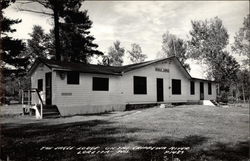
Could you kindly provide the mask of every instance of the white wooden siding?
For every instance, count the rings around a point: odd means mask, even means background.
[[[203,82],[204,84],[204,100],[216,100],[216,83],[211,82],[212,90],[212,94],[210,95],[208,95],[208,83],[207,81],[197,80],[193,80],[195,83],[195,95],[191,95],[190,92],[190,81],[189,83],[189,87],[188,85],[189,90],[188,95],[189,93],[188,101],[196,101],[200,100],[200,82]]]
[[[164,102],[177,102],[200,101],[200,84],[201,80],[194,80],[195,84],[195,95],[190,95],[190,79],[181,71],[181,67],[174,61],[167,60],[163,63],[161,62],[131,71],[126,73],[121,76],[116,76],[97,74],[80,73],[79,78],[79,84],[75,85],[71,84],[67,84],[67,74],[64,70],[65,78],[61,78],[59,73],[64,71],[52,71],[52,98],[52,104],[58,105],[58,108],[62,115],[78,114],[85,113],[95,113],[120,109],[120,110],[124,110],[126,104],[130,104],[153,103],[157,102],[157,78],[163,78],[163,90]],[[37,88],[37,79],[43,79],[43,91],[45,91],[45,73],[51,72],[51,70],[47,66],[40,64],[32,75],[31,78],[32,84],[32,88]],[[147,94],[134,94],[134,76],[142,76],[147,78]],[[109,91],[93,91],[92,86],[93,88],[93,77],[98,77],[109,78]],[[204,84],[204,99],[215,100],[216,98],[216,87],[215,83],[212,83],[212,95],[208,95],[208,85],[207,81],[202,81]],[[172,79],[177,79],[181,80],[181,95],[172,95]],[[156,71],[155,68],[169,69],[169,72],[164,72]]]
[[[216,98],[216,84],[215,83],[211,83],[212,91],[211,95],[208,94],[208,82],[204,82],[204,100],[215,100]]]
[[[189,90],[189,81],[180,70],[178,66],[173,62],[169,62],[165,63],[159,63],[142,68],[124,74],[121,80],[123,95],[123,100],[127,103],[149,103],[156,102],[157,100],[157,94],[156,79],[159,78],[163,78],[163,85],[164,102],[185,102],[188,100]],[[134,94],[133,83],[133,77],[136,76],[142,76],[147,77],[147,94]],[[181,95],[172,95],[172,79],[180,79],[181,81]],[[169,69],[169,72],[163,72],[155,71],[156,67],[160,68]]]
[[[56,96],[54,102],[59,106],[68,106],[89,105],[100,105],[117,104],[121,104],[121,100],[120,83],[119,84],[120,77],[114,76],[101,75],[93,74],[80,73],[79,78],[80,76],[79,84],[77,85],[67,84],[67,75],[64,80],[61,79],[58,72],[56,72],[56,88],[54,91]],[[107,91],[93,91],[92,86],[92,78],[94,77],[100,77],[109,78],[109,90]],[[62,95],[65,94],[66,92],[66,95]]]
[[[50,69],[46,66],[43,64],[39,64],[35,71],[35,72],[32,73],[31,78],[31,88],[37,88],[38,86],[38,79],[42,79],[43,81],[43,90],[42,90],[44,93],[45,95],[45,74],[52,71],[50,70],[52,69]],[[32,93],[32,104],[35,104],[39,102],[38,99],[37,95],[36,93]],[[53,83],[52,81],[52,85],[53,87]],[[53,92],[53,88],[52,86],[52,90]]]

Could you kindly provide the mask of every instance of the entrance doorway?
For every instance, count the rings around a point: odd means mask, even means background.
[[[202,82],[200,82],[200,100],[204,100],[204,83]]]
[[[164,92],[163,88],[164,90],[163,85],[163,79],[161,78],[157,78],[157,102],[163,102],[164,101],[164,97],[163,90]]]
[[[47,105],[51,105],[52,103],[52,73],[50,72],[48,73],[46,73],[45,76],[45,104]]]

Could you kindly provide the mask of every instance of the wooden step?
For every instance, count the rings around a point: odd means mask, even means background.
[[[56,105],[44,105],[43,108],[43,118],[56,118],[60,117],[60,113]]]
[[[60,117],[60,114],[58,113],[44,113],[43,116],[43,118],[56,117]]]
[[[60,118],[60,115],[50,115],[48,116],[43,116],[44,119],[51,119],[56,118]]]
[[[45,105],[44,104],[43,109],[57,109],[57,106],[55,105]]]
[[[59,112],[57,108],[52,108],[50,109],[43,109],[43,112]]]
[[[58,114],[60,113],[56,112],[51,111],[53,112],[49,111],[43,111],[43,115],[48,115]]]
[[[55,112],[51,113],[43,113],[43,118],[49,118],[60,117],[60,114],[58,113],[53,113]]]

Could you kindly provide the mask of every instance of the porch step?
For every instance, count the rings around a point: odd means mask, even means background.
[[[201,101],[202,105],[205,105],[214,106],[216,105],[212,103],[211,100],[203,100]]]
[[[220,106],[220,104],[214,100],[209,100],[216,106]]]
[[[55,118],[60,117],[60,111],[59,113],[58,109],[56,105],[44,105],[43,108],[43,118]]]

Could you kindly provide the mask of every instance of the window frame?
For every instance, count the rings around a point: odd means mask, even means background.
[[[133,76],[133,91],[134,95],[147,95],[147,77],[143,76]],[[143,81],[141,80],[145,81],[143,83],[137,82],[139,81]]]
[[[67,84],[70,85],[79,85],[80,83],[80,73],[75,71],[68,71],[67,74]],[[77,76],[78,78],[78,80],[73,79],[72,81],[72,76]],[[74,75],[75,74],[77,75]]]
[[[181,89],[181,79],[172,79],[172,95],[181,95],[182,94]],[[179,85],[179,89],[177,92],[175,87],[174,89],[174,82],[179,82],[180,87]]]
[[[109,91],[109,78],[105,77],[92,77],[92,91]],[[106,80],[104,82],[105,84],[104,83],[104,88],[99,88],[103,86],[100,86],[100,79],[101,80]],[[94,85],[97,84],[99,85]],[[102,83],[103,81],[101,81]]]

